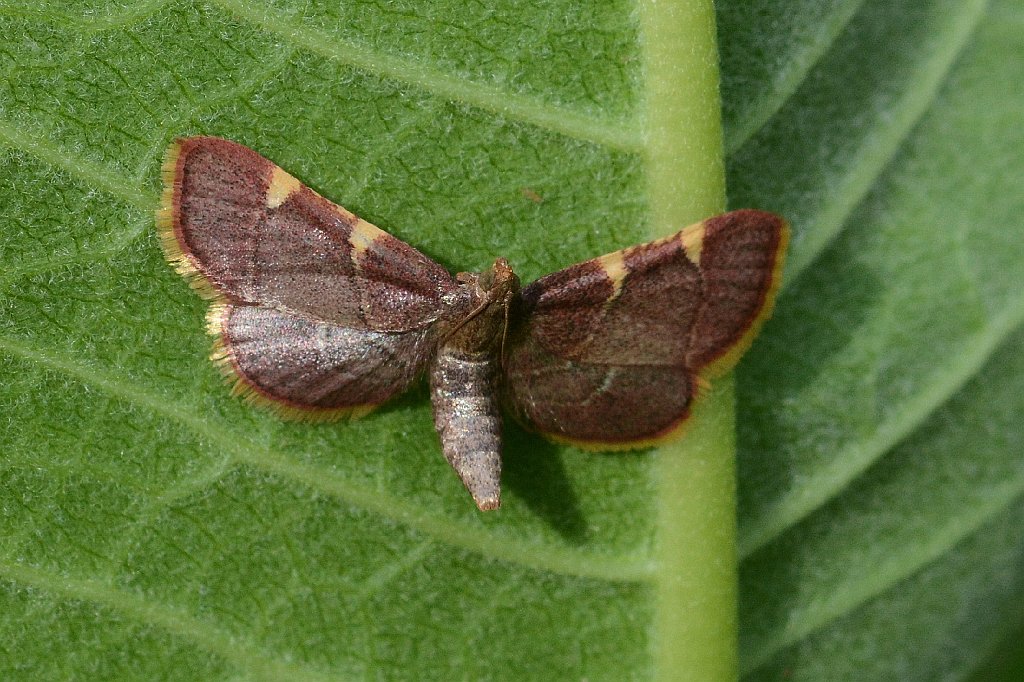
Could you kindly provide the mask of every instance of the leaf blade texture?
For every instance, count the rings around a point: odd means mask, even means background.
[[[646,63],[636,6],[614,1],[585,11],[572,3],[494,5],[261,2],[0,3],[0,72],[0,401],[5,419],[0,435],[0,675],[7,679],[348,679],[352,678],[671,679],[658,647],[685,646],[683,621],[662,620],[665,580],[736,562],[658,546],[664,522],[658,452],[605,456],[549,445],[519,430],[508,433],[507,502],[498,519],[479,518],[436,449],[425,388],[365,420],[334,426],[281,423],[232,399],[207,361],[201,303],[163,263],[150,217],[158,202],[160,155],[172,137],[201,133],[229,137],[259,149],[322,194],[414,245],[452,271],[485,269],[496,256],[508,257],[525,280],[648,238],[661,218],[648,186],[647,152],[660,142],[644,128],[649,79],[668,75],[673,64]],[[967,679],[1019,631],[1022,594],[1020,370],[1024,319],[1019,94],[1021,10],[1013,3],[922,0],[898,10],[878,0],[819,2],[718,3],[724,151],[699,190],[711,202],[723,167],[729,206],[769,209],[790,218],[795,234],[777,311],[736,371],[736,420],[697,434],[695,447],[737,448],[739,505],[739,665],[746,679],[837,679],[854,670],[864,679]],[[706,515],[711,530],[732,524],[719,507]],[[723,146],[703,131],[704,152]]]

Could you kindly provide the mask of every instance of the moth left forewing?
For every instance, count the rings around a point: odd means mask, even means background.
[[[157,220],[166,257],[212,304],[208,328],[216,339],[212,359],[233,382],[235,391],[288,417],[326,419],[363,414],[405,388],[422,372],[430,355],[434,323],[441,312],[443,296],[455,286],[448,272],[417,250],[326,199],[253,150],[231,141],[208,136],[178,139],[168,151],[163,170],[165,189]]]
[[[324,198],[256,152],[238,143],[210,136],[179,139],[169,148],[164,166],[165,191],[157,219],[166,256],[207,298],[275,307],[326,321],[381,331],[402,331],[424,327],[437,318],[442,295],[455,286],[446,270],[414,248]]]

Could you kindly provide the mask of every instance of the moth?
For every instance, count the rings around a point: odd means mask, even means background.
[[[193,137],[177,140],[168,151],[163,168],[165,189],[156,221],[167,260],[211,303],[207,328],[215,339],[212,360],[233,383],[234,392],[290,418],[324,420],[365,415],[427,373],[442,452],[482,511],[500,507],[502,408],[529,428],[555,441],[595,450],[624,450],[650,446],[679,433],[695,399],[713,378],[734,365],[770,312],[778,285],[788,237],[787,224],[775,214],[742,209],[704,220],[670,236],[572,265],[524,286],[503,257],[484,272],[451,274],[414,248],[324,198],[251,149],[223,138]]]

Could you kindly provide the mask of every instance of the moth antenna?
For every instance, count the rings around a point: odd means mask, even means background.
[[[511,303],[511,295],[508,300],[505,301],[504,310],[504,318],[502,330],[502,335],[499,352],[499,357],[504,365],[506,341],[508,333]]]

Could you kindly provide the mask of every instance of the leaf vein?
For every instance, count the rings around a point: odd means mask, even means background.
[[[0,120],[0,144],[23,151],[58,168],[65,170],[74,176],[142,210],[151,211],[155,209],[158,199],[156,193],[144,191],[136,187],[124,176],[84,158],[76,157],[52,143],[36,135],[28,134],[9,121]]]
[[[899,151],[902,145],[939,95],[942,86],[957,57],[963,51],[984,15],[988,0],[972,0],[962,4],[960,15],[950,22],[943,40],[938,41],[944,49],[937,51],[917,65],[916,73],[893,106],[886,125],[880,125],[877,133],[867,136],[863,144],[852,154],[853,160],[844,176],[837,182],[827,201],[812,215],[805,220],[807,224],[816,226],[815,230],[807,233],[802,249],[793,252],[784,274],[785,283],[794,281],[841,229],[854,210],[861,202]]]
[[[174,0],[144,0],[133,5],[123,6],[104,14],[84,15],[80,13],[66,13],[49,8],[43,9],[33,8],[25,3],[4,7],[0,12],[0,16],[16,17],[28,20],[41,21],[73,27],[80,33],[92,33],[117,28],[123,28],[140,22],[156,14]]]
[[[45,257],[20,262],[15,266],[6,268],[0,278],[0,290],[6,290],[18,280],[48,272],[63,266],[94,262],[115,256],[141,236],[153,221],[149,213],[124,229],[97,235],[92,241],[100,242],[102,246],[84,248],[77,252],[56,257]]]
[[[274,659],[261,651],[258,645],[245,641],[235,634],[225,632],[179,608],[149,600],[131,592],[96,580],[80,578],[64,574],[53,574],[36,567],[8,561],[0,561],[0,575],[16,583],[40,590],[64,599],[85,601],[101,605],[143,624],[157,627],[194,644],[199,648],[221,657],[239,668],[267,680],[295,679],[312,680],[328,680],[336,678],[319,670],[298,664]]]
[[[738,150],[772,118],[785,104],[804,81],[810,71],[821,59],[866,0],[846,0],[834,7],[830,19],[810,43],[797,51],[794,60],[781,70],[781,75],[767,94],[753,103],[734,125],[733,131],[727,131],[725,148],[727,156]]]
[[[298,47],[378,76],[406,84],[445,99],[462,103],[563,135],[600,144],[609,148],[630,152],[641,152],[644,146],[643,134],[632,122],[605,120],[548,103],[537,97],[513,92],[496,86],[451,75],[413,60],[387,54],[317,29],[294,25],[285,17],[264,9],[257,11],[241,0],[210,0],[240,19],[257,25]]]
[[[798,491],[789,494],[767,509],[757,518],[740,528],[739,554],[742,560],[774,540],[830,499],[882,456],[924,423],[933,411],[945,402],[981,370],[987,360],[995,351],[1024,321],[1024,296],[992,319],[988,326],[965,343],[961,351],[932,380],[901,405],[902,409],[893,412],[892,417],[880,425],[869,438],[840,450],[829,462],[805,477]]]
[[[975,507],[968,513],[950,519],[948,523],[934,532],[923,543],[907,543],[901,546],[906,552],[891,554],[886,561],[876,564],[870,572],[859,572],[850,576],[850,582],[837,586],[828,598],[811,602],[806,609],[791,614],[784,624],[746,659],[741,674],[746,675],[769,661],[774,655],[885,592],[941,557],[1024,495],[1024,476],[1008,483],[988,496],[984,503]]]
[[[368,489],[321,468],[293,461],[250,440],[242,434],[192,414],[184,407],[118,378],[103,370],[52,352],[26,345],[12,338],[0,336],[0,348],[11,354],[72,377],[160,415],[178,422],[217,445],[222,451],[229,452],[235,462],[251,466],[401,523],[442,543],[527,568],[561,574],[624,582],[643,582],[651,579],[653,571],[649,558],[598,556],[568,548],[555,548],[498,537],[477,528],[428,515],[419,507],[381,491]]]
[[[163,154],[171,137],[175,137],[186,122],[197,117],[202,111],[211,111],[222,104],[249,93],[262,86],[287,66],[296,50],[287,50],[277,59],[267,63],[266,67],[252,72],[234,86],[207,98],[191,99],[188,106],[176,111],[170,116],[165,116],[166,123],[153,131],[153,143],[143,156],[135,174],[140,182],[146,172]]]

